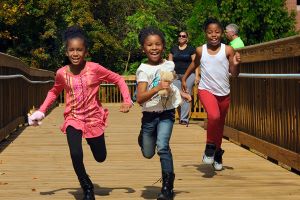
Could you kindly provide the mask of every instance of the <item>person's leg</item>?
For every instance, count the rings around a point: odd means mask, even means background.
[[[67,135],[67,139],[71,157],[72,161],[73,167],[78,178],[83,177],[87,176],[83,161],[83,157],[82,140],[82,131],[80,130],[78,130],[71,126],[68,126],[66,130]]]
[[[188,101],[185,99],[183,99],[183,102],[181,106],[181,114],[180,118],[182,122],[187,123],[188,123],[189,119],[190,109],[190,101]],[[192,90],[194,85],[195,75],[193,72],[187,79],[186,81],[187,87],[187,89],[190,95],[192,95]]]
[[[216,128],[216,138],[215,136],[216,144],[216,150],[214,158],[214,162],[213,165],[214,169],[218,171],[223,169],[223,161],[222,156],[223,158],[224,151],[221,147],[224,129],[225,120],[229,106],[230,102],[230,95],[226,96],[217,97],[218,102],[219,106],[220,114],[220,118],[218,126]]]
[[[220,112],[220,119],[218,124],[217,125],[215,130],[216,134],[215,141],[216,147],[217,149],[221,148],[221,146],[223,135],[224,130],[225,120],[228,110],[230,103],[230,97],[229,95],[227,96],[217,97],[218,101],[219,108]]]
[[[143,112],[142,122],[141,129],[139,137],[139,143],[141,147],[141,151],[142,151],[144,157],[149,159],[153,157],[155,155],[155,151],[157,134],[157,125],[159,118],[158,119],[158,114],[153,112]]]
[[[160,157],[161,166],[162,170],[162,182],[163,180],[161,192],[158,197],[159,200],[162,199],[162,200],[167,199],[173,199],[174,193],[173,191],[175,175],[174,172],[173,159],[171,151],[169,144],[172,133],[173,126],[175,119],[175,111],[173,108],[172,110],[168,110],[163,112],[160,117],[159,122],[157,126],[157,152]]]
[[[199,90],[198,93],[200,100],[207,114],[207,118],[208,122],[207,127],[207,143],[211,143],[215,144],[216,142],[216,128],[218,127],[220,120],[220,114],[218,102],[216,96],[209,92],[210,91],[203,90]]]
[[[67,139],[70,151],[71,159],[72,159],[73,167],[77,176],[84,193],[84,199],[88,199],[93,200],[96,198],[94,196],[93,185],[86,172],[83,162],[82,138],[82,131],[78,130],[71,126],[68,126],[66,130],[67,134]]]
[[[205,150],[203,157],[203,163],[208,164],[213,164],[216,147],[216,129],[219,123],[220,117],[220,113],[218,103],[216,96],[209,92],[210,91],[203,90],[199,90],[198,93],[200,100],[202,103],[207,113],[208,124],[207,125],[207,138]]]
[[[157,147],[157,152],[160,157],[162,171],[165,172],[172,172],[174,171],[173,164],[173,160],[171,150],[169,144],[169,143],[172,133],[174,123],[175,115],[175,111],[173,108],[172,110],[168,110],[161,113],[157,127],[157,139],[156,143]]]
[[[105,138],[104,133],[103,134],[97,137],[93,138],[86,138],[87,142],[89,145],[94,157],[97,162],[101,162],[105,161],[107,153],[106,148],[105,142]]]

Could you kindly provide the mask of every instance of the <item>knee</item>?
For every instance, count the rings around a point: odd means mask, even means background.
[[[100,163],[105,161],[106,159],[107,154],[105,154],[107,153],[95,156],[95,160]]]
[[[143,157],[149,159],[151,159],[155,154],[155,152],[146,152],[142,150]]]
[[[208,114],[208,121],[212,122],[213,123],[217,123],[220,119],[220,115],[218,114]]]
[[[158,155],[166,154],[169,154],[171,151],[169,145],[162,145],[160,146],[159,144],[157,152]]]

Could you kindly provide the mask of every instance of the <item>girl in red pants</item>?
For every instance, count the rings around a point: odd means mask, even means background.
[[[204,25],[204,30],[206,37],[207,43],[201,46],[196,49],[196,56],[194,62],[189,66],[182,79],[182,87],[183,91],[186,91],[186,79],[196,68],[200,66],[201,72],[201,77],[198,89],[198,94],[203,105],[208,115],[207,139],[205,151],[203,157],[203,163],[208,164],[213,164],[215,170],[222,170],[223,167],[222,162],[222,156],[224,152],[221,147],[225,119],[230,103],[230,92],[229,75],[236,77],[239,73],[240,54],[234,52],[233,48],[220,42],[223,32],[223,28],[220,22],[215,19],[208,19]]]

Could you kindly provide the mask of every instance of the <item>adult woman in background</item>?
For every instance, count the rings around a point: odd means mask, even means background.
[[[188,33],[185,31],[181,31],[178,35],[178,45],[174,46],[171,50],[169,54],[168,60],[172,60],[175,64],[175,70],[177,77],[178,78],[174,81],[174,85],[175,85],[181,90],[181,80],[187,69],[195,57],[195,48],[193,47],[188,44]],[[189,124],[190,104],[189,99],[184,98],[182,99],[185,99],[182,104],[178,109],[179,119],[179,123],[185,125]],[[198,85],[199,79],[200,81],[199,69],[196,69],[188,78],[186,82],[187,84],[187,91],[190,95],[192,94],[192,90],[194,83]],[[181,91],[183,97],[186,96]]]

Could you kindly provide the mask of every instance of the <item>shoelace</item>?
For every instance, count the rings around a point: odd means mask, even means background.
[[[162,182],[162,177],[160,177],[157,181],[152,184],[152,186],[159,182]]]

